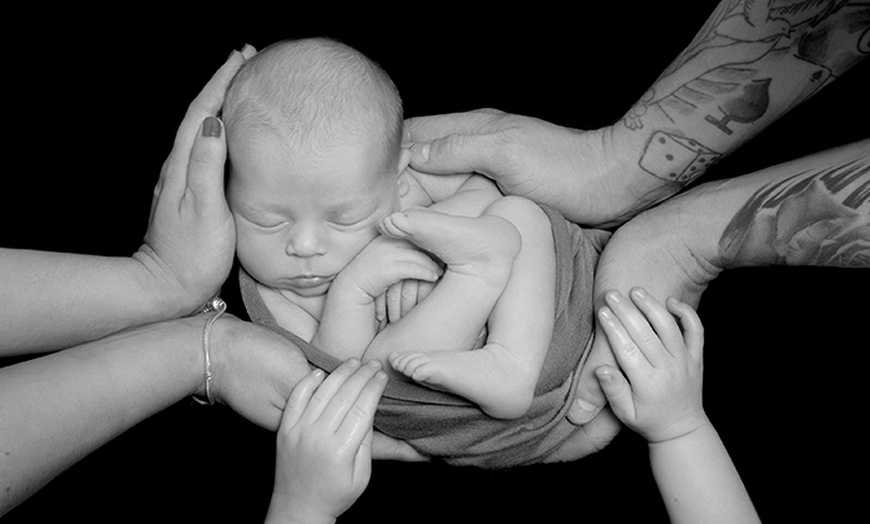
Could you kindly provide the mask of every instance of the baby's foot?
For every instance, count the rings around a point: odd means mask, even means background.
[[[432,389],[453,393],[464,397],[479,405],[483,411],[494,418],[511,419],[521,417],[529,409],[535,386],[535,378],[504,348],[495,344],[489,344],[482,349],[470,351],[455,351],[392,353],[388,358],[393,369],[419,383]]]
[[[415,209],[395,213],[382,220],[379,227],[383,234],[396,238],[407,239],[421,248],[434,254],[447,265],[449,270],[472,275],[491,274],[500,267],[510,270],[521,246],[521,238],[516,228],[508,221],[500,217],[492,215],[483,215],[479,217],[463,217],[422,209]]]

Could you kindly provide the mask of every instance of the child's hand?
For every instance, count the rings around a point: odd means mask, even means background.
[[[367,486],[371,472],[372,424],[377,405],[386,383],[386,377],[376,360],[362,366],[355,358],[344,363],[327,377],[322,371],[316,370],[299,382],[290,395],[277,436],[277,460],[275,484],[267,522],[331,522],[352,505]]]
[[[618,363],[625,375],[611,366],[600,366],[595,371],[613,411],[622,422],[645,437],[649,442],[659,442],[676,438],[691,432],[707,422],[702,406],[702,363],[703,329],[697,314],[691,307],[674,299],[668,299],[667,309],[641,289],[636,287],[631,294],[631,302],[616,291],[608,292],[605,298],[607,305],[599,311],[598,320],[603,328]],[[679,317],[682,330],[673,317]]]

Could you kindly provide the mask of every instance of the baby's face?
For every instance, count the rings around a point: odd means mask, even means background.
[[[264,285],[304,297],[324,295],[335,277],[377,234],[377,225],[382,218],[399,209],[396,167],[386,174],[382,157],[373,145],[352,145],[312,154],[297,154],[277,138],[261,137],[249,142],[246,147],[233,147],[231,180],[228,195],[237,230],[237,252],[240,262],[253,277]]]

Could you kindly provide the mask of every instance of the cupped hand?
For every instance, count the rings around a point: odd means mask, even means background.
[[[359,360],[349,359],[328,376],[320,370],[316,370],[299,381],[288,398],[277,436],[276,478],[267,522],[288,519],[303,522],[327,522],[336,518],[349,508],[363,492],[371,476],[373,421],[378,401],[385,387],[387,379],[376,360],[362,365]]]
[[[435,174],[478,173],[493,179],[504,194],[522,196],[557,209],[574,222],[593,225],[611,222],[629,202],[623,202],[624,195],[614,184],[613,168],[607,158],[617,156],[610,153],[607,130],[581,131],[555,125],[539,119],[506,113],[492,109],[483,109],[470,112],[419,117],[406,120],[406,140],[412,144],[411,167],[422,172]]]
[[[226,88],[241,65],[256,52],[247,46],[242,52],[234,52],[210,80],[189,107],[176,135],[173,148],[162,168],[160,178],[155,188],[149,225],[143,245],[134,256],[148,267],[157,284],[167,290],[167,295],[179,301],[190,312],[215,294],[228,275],[231,267],[235,244],[234,224],[225,199],[223,181],[226,147],[223,125],[217,116],[223,102]]]
[[[686,212],[682,199],[678,197],[646,211],[616,230],[606,245],[596,268],[593,305],[596,311],[605,305],[605,291],[614,290],[626,295],[635,287],[644,287],[650,295],[661,299],[672,297],[696,307],[705,288],[722,270],[713,264],[708,254],[698,252],[691,237],[693,214]],[[591,420],[605,405],[606,399],[593,370],[602,365],[617,365],[600,322],[596,322],[593,344],[586,364],[583,369],[569,418],[574,423],[583,424]]]

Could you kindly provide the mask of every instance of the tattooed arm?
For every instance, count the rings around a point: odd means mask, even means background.
[[[609,127],[583,132],[561,127],[536,119],[489,110],[410,119],[407,123],[413,146],[412,167],[429,173],[479,172],[496,180],[504,193],[521,195],[557,208],[574,222],[597,225],[619,224],[642,210],[681,190],[713,165],[797,105],[846,72],[870,52],[870,5],[864,2],[837,0],[723,0],[690,44],[685,49],[623,118]]]
[[[696,306],[705,287],[724,269],[775,264],[853,268],[870,268],[870,143],[869,139],[762,170],[750,175],[704,184],[641,214],[618,230],[607,244],[598,266],[595,284],[596,304],[603,305],[603,293],[612,288],[626,295],[634,286],[642,286],[661,300],[672,296]],[[592,372],[600,364],[612,359],[603,338],[597,337],[577,396],[601,407],[604,401]],[[588,421],[596,412],[575,407],[570,418],[576,422]]]

